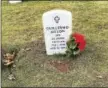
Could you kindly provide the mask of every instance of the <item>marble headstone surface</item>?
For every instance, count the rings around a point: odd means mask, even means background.
[[[67,44],[66,46],[66,42],[67,42],[69,38],[71,33],[72,33],[72,13],[70,11],[64,10],[50,10],[52,11],[45,12],[43,15],[42,19],[43,23],[44,35],[45,43],[47,55],[61,54],[65,54],[66,48]]]
[[[9,0],[9,3],[13,4],[22,2],[22,0]]]

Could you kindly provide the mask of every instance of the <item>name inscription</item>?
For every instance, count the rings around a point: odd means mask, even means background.
[[[57,26],[55,27],[46,27],[46,31],[49,32],[54,35],[51,39],[52,43],[51,41],[51,47],[50,48],[51,50],[55,50],[58,49],[58,50],[66,48],[66,45],[65,36],[61,34],[63,33],[67,30],[65,29],[69,29],[69,26]]]

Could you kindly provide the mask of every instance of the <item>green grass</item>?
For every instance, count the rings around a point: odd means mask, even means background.
[[[107,7],[108,3],[107,1],[97,1],[99,2],[93,1],[63,1],[59,2],[43,1],[39,2],[33,1],[24,1],[23,3],[15,4],[10,4],[4,1],[2,1],[2,48],[7,49],[11,46],[15,46],[20,48],[21,49],[25,47],[28,47],[32,49],[31,51],[24,52],[20,50],[16,59],[16,68],[13,69],[13,73],[17,76],[15,81],[9,81],[7,78],[8,74],[8,70],[3,70],[2,73],[2,86],[5,87],[23,87],[46,86],[56,87],[59,86],[69,86],[76,87],[83,86],[81,87],[91,86],[95,87],[96,86],[101,87],[108,86],[108,5]],[[35,49],[39,48],[32,41],[40,40],[38,38],[43,37],[42,16],[43,13],[47,11],[54,9],[65,9],[71,11],[73,16],[73,32],[78,32],[83,34],[86,36],[87,44],[85,51],[79,56],[74,59],[74,61],[71,57],[70,59],[64,57],[48,56],[44,53],[40,53]],[[64,60],[65,59],[70,60],[70,69],[68,73],[64,73],[57,71],[54,67],[50,66],[49,67],[48,61],[53,60],[62,60],[60,59]],[[100,75],[104,78],[101,79],[97,78],[98,75]]]

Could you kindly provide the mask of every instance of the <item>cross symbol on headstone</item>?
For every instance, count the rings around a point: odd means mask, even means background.
[[[60,17],[56,16],[54,19],[56,23],[58,23],[60,19]]]

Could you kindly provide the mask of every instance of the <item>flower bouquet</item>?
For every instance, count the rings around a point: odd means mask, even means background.
[[[79,33],[73,33],[70,37],[69,41],[67,41],[67,48],[66,55],[70,57],[72,56],[76,56],[77,55],[85,49],[86,42],[85,39],[84,35],[83,35]]]

